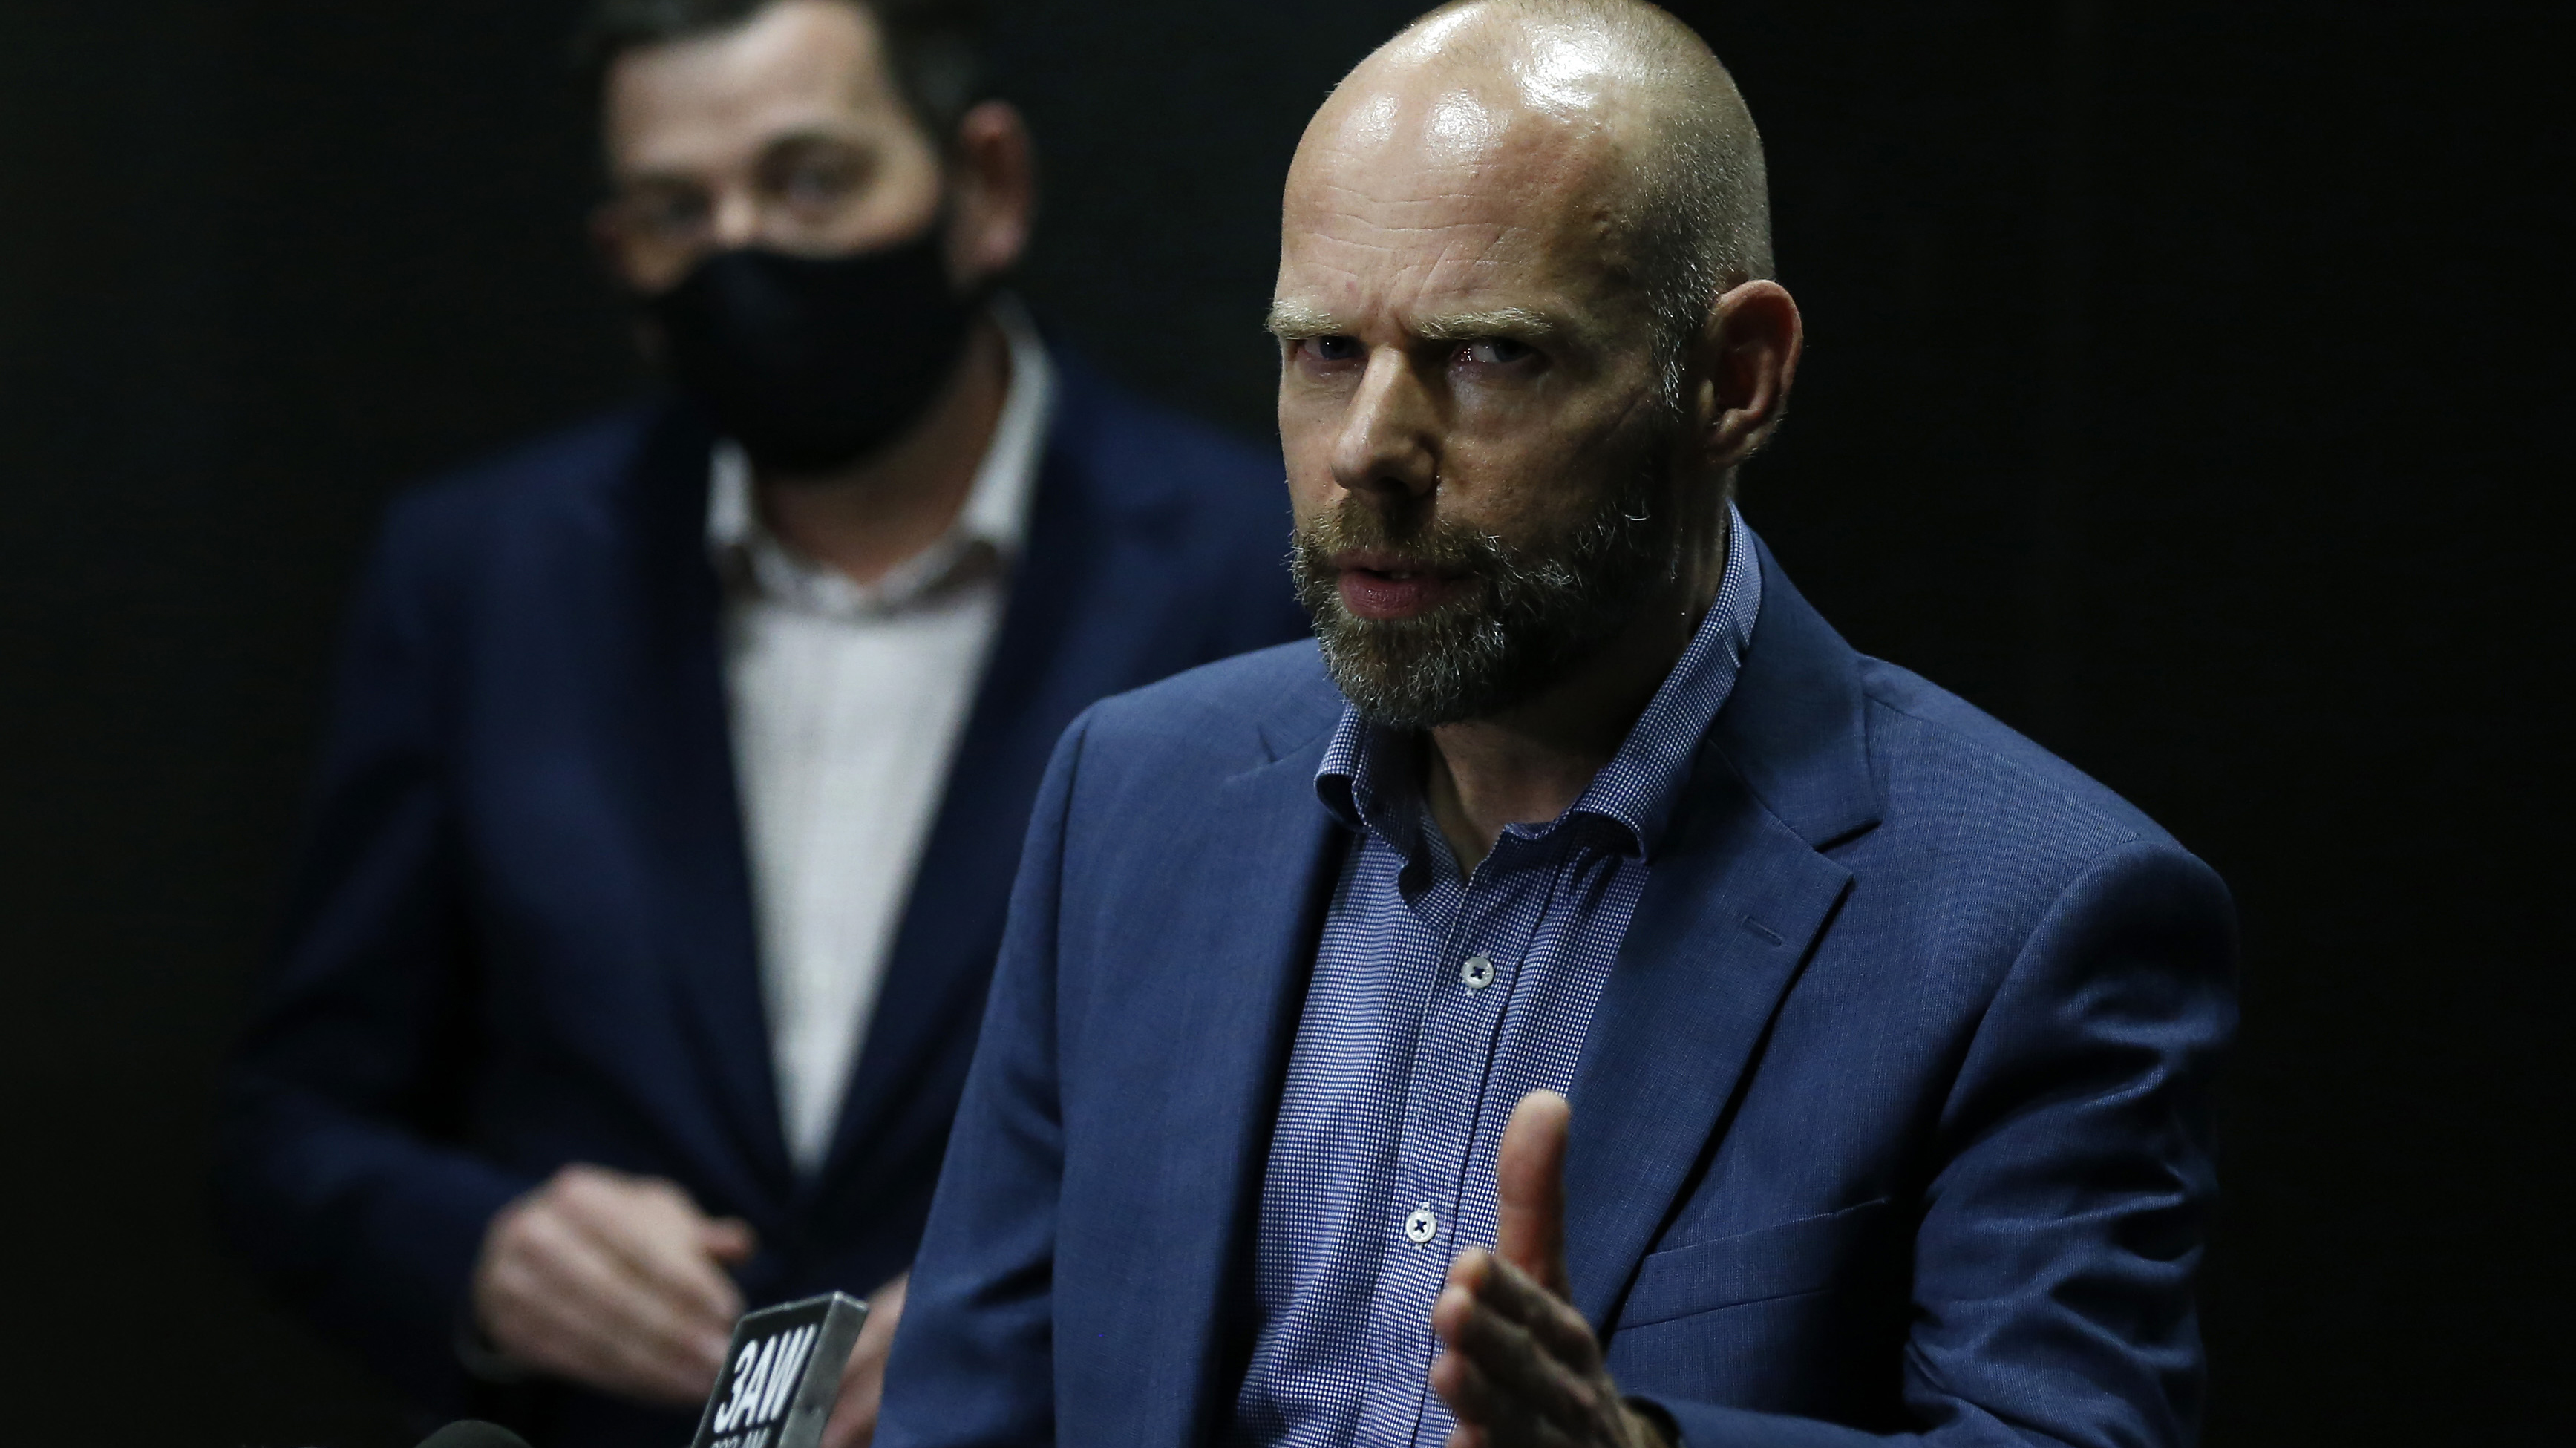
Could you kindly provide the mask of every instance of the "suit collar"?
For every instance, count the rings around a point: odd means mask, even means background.
[[[1255,724],[1262,759],[1270,762],[1309,752],[1319,767],[1332,734],[1343,718],[1347,703],[1324,669],[1317,646],[1310,640],[1295,645],[1301,662],[1294,684],[1283,690],[1269,710]]]
[[[1719,1133],[1777,1009],[1850,886],[1849,872],[1821,851],[1874,825],[1881,810],[1868,759],[1858,658],[1807,602],[1756,537],[1762,574],[1760,611],[1733,690],[1697,748],[1631,925],[1588,1032],[1571,1094],[1576,1122],[1567,1165],[1569,1263],[1579,1308],[1606,1329],[1642,1256]],[[1257,723],[1262,765],[1227,783],[1228,834],[1269,833],[1284,841],[1272,878],[1305,880],[1308,890],[1275,892],[1281,898],[1308,898],[1333,874],[1310,838],[1330,819],[1311,782],[1343,713],[1343,700],[1308,644],[1304,666]],[[1266,1159],[1266,1134],[1233,1122],[1189,1147],[1210,1169],[1198,1179],[1234,1181],[1236,1217],[1258,1198],[1261,1161],[1238,1179],[1214,1168],[1221,1150]],[[1266,1062],[1254,1112],[1263,1128],[1277,1111],[1285,1034],[1234,1041],[1200,1056],[1234,1072]],[[1314,942],[1313,920],[1263,922],[1290,955],[1264,961],[1264,980],[1304,982]],[[1690,1050],[1674,1050],[1675,1023],[1688,1023]],[[1293,1007],[1275,1031],[1293,1032]]]
[[[1881,815],[1878,791],[1869,767],[1858,656],[1800,594],[1758,536],[1754,545],[1763,570],[1763,607],[1735,694],[1716,720],[1711,738],[1763,807],[1811,847],[1824,848],[1876,823]]]
[[[1851,883],[1848,870],[1817,852],[1763,806],[1719,750],[1703,750],[1700,773],[1652,871],[1593,1016],[1569,1096],[1574,1113],[1566,1166],[1568,1268],[1576,1307],[1606,1333],[1638,1265],[1719,1135],[1744,1080],[1756,1064],[1772,1018]]]
[[[1568,1161],[1569,1261],[1577,1305],[1597,1327],[1612,1324],[1636,1268],[1718,1134],[1788,989],[1849,888],[1850,873],[1816,848],[1864,827],[1877,813],[1861,737],[1857,660],[1800,598],[1765,550],[1762,612],[1734,693],[1691,758],[1689,777],[1587,1037],[1574,1082],[1575,1133]],[[1190,1043],[1189,1088],[1165,1095],[1151,1129],[1122,1134],[1102,1175],[1161,1184],[1121,1233],[1173,1246],[1123,1264],[1140,1277],[1119,1290],[1152,1308],[1118,1316],[1144,1335],[1120,1347],[1121,1360],[1164,1365],[1122,1425],[1125,1442],[1201,1442],[1222,1425],[1253,1337],[1247,1283],[1270,1137],[1323,912],[1348,838],[1315,796],[1313,779],[1343,707],[1310,644],[1255,724],[1249,767],[1226,780],[1199,819],[1203,833],[1170,849],[1172,872],[1130,905],[1155,925],[1155,943],[1205,965],[1176,976],[1186,993],[1147,1034]]]
[[[686,1059],[671,1066],[706,1083],[721,1133],[734,1149],[702,1149],[710,1174],[734,1183],[744,1210],[777,1209],[788,1197],[793,1180],[771,1070],[770,1044],[758,980],[747,860],[744,851],[719,646],[720,582],[704,545],[709,461],[715,434],[696,410],[677,400],[653,410],[628,477],[636,563],[622,607],[641,622],[629,688],[638,706],[622,721],[636,826],[654,873],[646,908],[655,912],[662,965]]]
[[[1760,542],[1762,608],[1733,693],[1702,740],[1584,1044],[1573,1085],[1574,1131],[1567,1164],[1569,1265],[1577,1307],[1601,1330],[1611,1327],[1639,1263],[1710,1152],[1760,1055],[1776,1012],[1846,896],[1851,873],[1822,851],[1874,824],[1880,809],[1867,758],[1858,658],[1803,599]],[[1184,1415],[1178,1401],[1140,1410],[1136,1441],[1190,1442],[1222,1414],[1245,1347],[1240,1265],[1250,1260],[1269,1136],[1326,892],[1337,875],[1332,822],[1311,785],[1343,706],[1309,645],[1304,666],[1257,722],[1260,764],[1229,780],[1214,806],[1226,845],[1175,852],[1191,860],[1259,848],[1263,859],[1188,895],[1222,903],[1246,958],[1203,976],[1252,987],[1224,1030],[1189,1034],[1207,1089],[1186,1129],[1154,1131],[1149,1149],[1174,1154],[1157,1178],[1207,1187],[1206,1197],[1173,1203],[1174,1241],[1194,1238],[1178,1224],[1231,1223],[1223,1242],[1169,1257],[1157,1280],[1153,1353],[1204,1354],[1206,1391]],[[1245,892],[1240,880],[1258,878],[1284,886]]]
[[[1032,500],[1028,543],[1015,570],[1003,622],[968,718],[891,952],[884,985],[852,1073],[831,1153],[807,1194],[867,1190],[862,1169],[882,1146],[925,1125],[905,1116],[925,1074],[954,1041],[971,1038],[999,941],[1029,806],[1058,735],[1085,706],[1168,668],[1158,629],[1188,608],[1178,576],[1135,551],[1147,546],[1120,493],[1126,479],[1103,475],[1098,432],[1108,421],[1099,387],[1072,358],[1057,357],[1055,409]]]
[[[1640,1261],[1720,1134],[1768,1035],[1771,1019],[1842,901],[1852,877],[1822,849],[1872,825],[1879,813],[1868,763],[1857,658],[1802,598],[1763,548],[1765,602],[1738,687],[1695,756],[1692,776],[1595,1012],[1570,1096],[1575,1113],[1567,1163],[1569,1269],[1577,1305],[1598,1329],[1607,1330]]]
[[[879,1162],[901,1163],[947,1129],[911,1107],[948,1043],[970,1038],[997,942],[1029,801],[1058,733],[1086,704],[1158,672],[1170,649],[1157,630],[1188,606],[1153,590],[1180,586],[1167,569],[1141,566],[1127,550],[1150,546],[1169,523],[1160,481],[1105,468],[1101,458],[1122,446],[1117,401],[1076,358],[1056,354],[1053,407],[1009,604],[973,703],[890,955],[887,979],[853,1070],[824,1169],[800,1182],[789,1163],[776,1095],[721,666],[721,580],[706,545],[713,427],[682,398],[652,409],[626,473],[635,566],[630,608],[643,620],[629,793],[650,846],[652,892],[683,1051],[676,1078],[704,1080],[721,1139],[702,1148],[710,1175],[739,1181],[745,1208],[854,1210]],[[1296,735],[1299,720],[1340,699],[1320,673],[1281,721]]]
[[[1114,1290],[1137,1305],[1117,1318],[1136,1325],[1136,1337],[1117,1348],[1118,1361],[1150,1365],[1116,1440],[1160,1444],[1208,1442],[1220,1437],[1258,1327],[1247,1267],[1256,1252],[1259,1204],[1284,1078],[1325,909],[1349,838],[1316,799],[1312,783],[1333,717],[1307,687],[1293,688],[1259,728],[1259,762],[1219,783],[1188,839],[1174,841],[1172,870],[1129,904],[1139,918],[1154,920],[1155,949],[1197,963],[1141,1007],[1158,1017],[1145,1031],[1154,1040],[1188,1043],[1176,1089],[1136,1108],[1151,1118],[1118,1135],[1105,1176],[1156,1185],[1138,1198],[1121,1232],[1168,1247],[1124,1267]],[[1339,700],[1317,665],[1310,681]],[[1271,741],[1300,734],[1295,747],[1274,748]]]

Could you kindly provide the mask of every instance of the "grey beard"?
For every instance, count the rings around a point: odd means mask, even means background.
[[[1653,491],[1664,470],[1659,456],[1556,546],[1512,547],[1496,537],[1464,530],[1396,529],[1366,523],[1353,528],[1399,546],[1410,544],[1472,580],[1468,596],[1408,620],[1365,620],[1352,615],[1342,603],[1330,561],[1348,521],[1301,529],[1288,561],[1300,599],[1314,620],[1324,662],[1343,694],[1362,717],[1377,725],[1408,730],[1492,716],[1541,693],[1630,622],[1644,603],[1673,581],[1680,566],[1678,529],[1654,514]]]

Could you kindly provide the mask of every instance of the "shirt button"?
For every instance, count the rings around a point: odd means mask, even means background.
[[[1494,964],[1488,955],[1479,953],[1468,958],[1460,968],[1460,978],[1470,991],[1480,991],[1492,983],[1496,973]]]
[[[1405,1233],[1409,1240],[1417,1245],[1429,1243],[1438,1233],[1438,1224],[1436,1216],[1428,1202],[1416,1208],[1406,1220],[1404,1227]]]

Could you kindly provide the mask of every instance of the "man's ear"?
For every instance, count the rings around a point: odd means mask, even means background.
[[[975,106],[960,120],[951,152],[953,219],[949,242],[951,275],[961,282],[981,282],[1008,272],[1025,254],[1037,207],[1037,185],[1034,146],[1024,119],[1010,103],[994,99]]]
[[[1803,321],[1793,297],[1775,281],[1759,280],[1740,284],[1716,299],[1704,340],[1708,394],[1704,440],[1706,462],[1722,471],[1736,466],[1761,448],[1783,418],[1803,346]]]

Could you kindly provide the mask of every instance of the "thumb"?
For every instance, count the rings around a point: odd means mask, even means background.
[[[701,1248],[711,1257],[727,1266],[737,1266],[750,1258],[757,1249],[757,1233],[742,1219],[729,1217],[701,1222],[699,1230]]]
[[[1528,1094],[1515,1107],[1498,1149],[1497,1168],[1498,1201],[1497,1254],[1561,1298],[1569,1292],[1564,1253],[1564,1166],[1571,1110],[1563,1095],[1542,1089]]]

